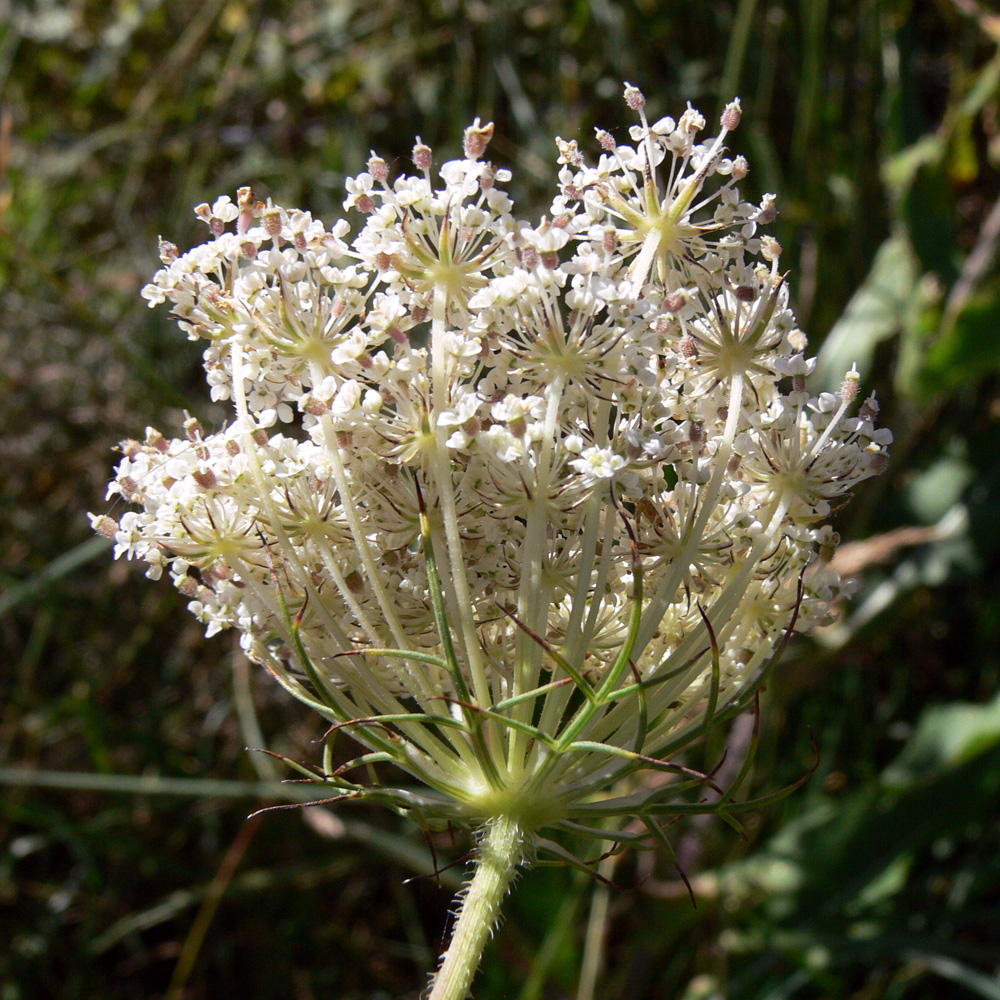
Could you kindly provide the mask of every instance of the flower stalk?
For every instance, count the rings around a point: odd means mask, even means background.
[[[450,941],[432,985],[428,1000],[464,1000],[468,995],[486,944],[497,922],[502,902],[508,892],[522,858],[526,834],[513,817],[501,815],[487,826],[477,857],[475,874],[462,893],[460,908]]]

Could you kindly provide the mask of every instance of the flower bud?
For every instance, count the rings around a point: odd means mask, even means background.
[[[169,444],[162,434],[157,429],[147,426],[146,445],[155,449],[161,452],[167,452],[169,449]]]
[[[385,160],[372,151],[370,158],[367,164],[367,170],[375,182],[383,183],[388,180],[389,172],[388,167]]]
[[[608,152],[613,152],[616,148],[616,143],[614,137],[606,130],[599,128],[595,130],[597,140],[603,149]]]
[[[492,122],[488,123],[484,126],[480,126],[478,117],[472,126],[465,130],[463,144],[465,155],[468,160],[476,161],[482,156],[493,136],[494,126]]]
[[[118,481],[122,495],[130,502],[135,502],[139,497],[139,487],[135,480],[128,476],[123,476]]]
[[[95,532],[105,538],[113,540],[119,530],[119,526],[116,520],[106,515],[100,515],[92,519],[92,526]]]
[[[860,376],[855,366],[847,373],[840,387],[840,397],[844,403],[851,403],[858,396]]]
[[[188,439],[194,442],[203,440],[204,436],[204,429],[200,422],[197,418],[186,415],[183,425]]]
[[[768,236],[764,236],[761,240],[761,255],[767,260],[772,262],[780,258],[783,249],[780,243],[772,237]]]
[[[522,266],[529,271],[533,271],[539,265],[539,255],[536,249],[532,246],[528,245],[520,249],[518,256]]]
[[[664,308],[671,313],[677,313],[688,303],[688,297],[681,291],[676,291],[667,295],[664,300]]]
[[[268,235],[273,239],[279,239],[281,230],[281,220],[280,213],[277,209],[269,208],[263,213],[262,220],[263,226]]]
[[[429,172],[433,163],[433,154],[431,148],[422,142],[419,136],[418,136],[412,152],[413,161],[417,168],[425,173]]]
[[[304,400],[304,412],[314,416],[322,416],[329,412],[330,408],[326,402],[313,395],[308,395]]]
[[[627,105],[632,111],[639,111],[644,108],[646,101],[645,97],[639,89],[630,84],[626,83],[624,90],[624,98]]]
[[[737,98],[727,105],[721,117],[721,127],[727,130],[734,130],[739,125],[742,113],[739,99]]]

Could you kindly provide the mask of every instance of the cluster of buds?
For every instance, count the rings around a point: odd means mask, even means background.
[[[738,101],[725,108],[716,137],[700,138],[707,122],[695,109],[649,124],[640,91],[626,87],[626,102],[639,118],[623,145],[601,130],[596,167],[572,141],[559,140],[559,192],[537,226],[517,220],[504,185],[511,173],[483,159],[493,130],[477,121],[465,133],[464,157],[435,167],[431,148],[417,140],[414,175],[391,179],[385,161],[373,154],[366,171],[348,181],[345,210],[359,217],[356,236],[346,220],[327,228],[307,212],[256,202],[248,189],[195,209],[211,230],[209,241],[187,252],[161,241],[162,268],[142,293],[152,306],[167,301],[187,337],[201,341],[212,400],[232,402],[233,420],[212,434],[190,418],[183,437],[129,440],[109,491],[137,508],[119,518],[93,516],[95,530],[116,539],[115,554],[144,559],[151,578],[167,573],[211,633],[235,627],[245,650],[288,690],[363,744],[366,753],[338,769],[329,750],[312,776],[347,796],[376,795],[421,817],[481,827],[502,817],[517,824],[527,849],[566,853],[543,829],[606,832],[609,817],[638,817],[655,837],[672,795],[706,780],[669,761],[711,723],[745,708],[786,636],[827,622],[844,585],[828,564],[837,538],[823,520],[856,483],[884,469],[890,434],[875,427],[875,399],[856,405],[858,375],[849,371],[839,394],[808,394],[806,341],[790,309],[777,241],[758,230],[776,214],[772,195],[755,206],[736,187],[749,168],[724,145],[741,116]],[[620,779],[645,766],[677,772],[672,786],[629,785]],[[375,790],[355,779],[354,765],[377,762],[386,784]]]

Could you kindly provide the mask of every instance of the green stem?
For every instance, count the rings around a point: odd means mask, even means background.
[[[486,942],[497,921],[501,904],[521,860],[525,833],[512,817],[501,816],[490,822],[480,850],[475,873],[466,890],[448,948],[433,982],[429,1000],[465,1000],[480,962]]]

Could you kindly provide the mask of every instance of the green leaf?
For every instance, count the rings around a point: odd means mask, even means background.
[[[1000,695],[987,705],[960,703],[930,708],[923,714],[914,733],[895,762],[888,767],[883,775],[883,782],[893,786],[908,785],[929,775],[970,760],[1000,742]]]
[[[944,331],[927,349],[920,374],[920,386],[927,395],[950,392],[962,386],[974,383],[986,376],[1000,371],[1000,338],[996,335],[1000,326],[1000,283],[994,281],[986,288],[971,296],[955,319],[950,329]]]
[[[915,475],[908,484],[905,493],[907,505],[921,523],[929,525],[937,523],[960,501],[965,490],[976,477],[975,469],[960,453],[942,457],[925,470]]]

